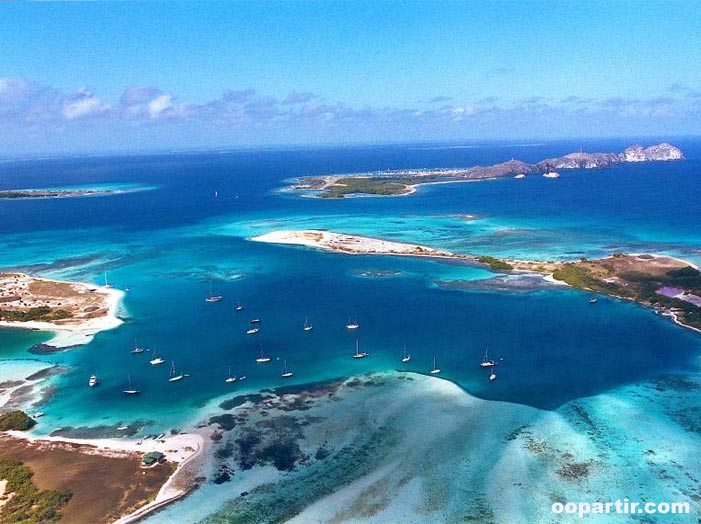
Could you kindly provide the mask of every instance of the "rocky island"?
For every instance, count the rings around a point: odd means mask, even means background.
[[[522,179],[529,175],[540,175],[550,178],[558,178],[557,170],[578,169],[606,169],[622,163],[668,161],[684,159],[683,151],[667,142],[645,148],[640,145],[632,145],[620,153],[597,153],[577,152],[531,164],[515,159],[489,166],[476,166],[468,168],[447,168],[385,171],[374,173],[363,173],[301,178],[288,189],[295,191],[304,191],[320,198],[343,198],[350,195],[400,196],[414,193],[419,185],[461,182],[513,177]]]
[[[458,253],[412,244],[318,230],[276,231],[250,239],[270,243],[301,245],[351,255],[388,255],[462,260],[469,263],[484,265],[497,272],[525,272],[543,274],[546,278],[586,291],[634,301],[670,317],[680,324],[701,331],[701,273],[693,263],[665,255],[655,254],[630,254],[616,253],[600,259],[582,259],[569,262],[524,260]]]

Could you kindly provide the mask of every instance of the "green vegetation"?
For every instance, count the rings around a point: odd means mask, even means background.
[[[0,310],[0,320],[24,322],[33,321],[40,321],[49,322],[57,320],[70,318],[73,316],[71,312],[61,309],[55,309],[53,310],[47,306],[38,306],[25,311],[11,310]]]
[[[589,269],[571,263],[563,265],[563,267],[553,272],[553,277],[558,280],[564,281],[571,286],[579,288],[594,289],[599,285],[599,281],[595,279],[592,273]]]
[[[160,452],[156,451],[152,451],[143,455],[142,460],[142,464],[146,466],[150,466],[155,464],[159,462],[165,458],[164,454]]]
[[[0,479],[7,479],[6,492],[14,494],[0,510],[0,521],[4,524],[47,524],[57,522],[60,518],[59,510],[70,500],[72,494],[64,490],[39,490],[33,483],[31,479],[33,474],[29,468],[19,461],[9,459],[0,461]]]
[[[696,295],[701,295],[701,272],[691,267],[687,267],[669,271],[663,275],[656,275],[631,271],[618,274],[618,281],[612,282],[607,282],[598,277],[591,269],[573,263],[565,265],[552,274],[555,279],[563,281],[576,288],[585,289],[604,294],[629,298],[639,303],[667,309],[676,308],[681,311],[680,320],[689,326],[701,328],[701,309],[693,304],[673,297],[669,297],[656,293],[663,286],[679,288]],[[614,273],[614,268],[605,264],[600,264],[601,268],[608,270],[610,274]]]
[[[513,269],[513,266],[501,260],[494,257],[488,256],[480,256],[476,259],[481,263],[489,265],[490,269],[497,271],[508,271]]]
[[[564,281],[571,286],[576,288],[588,290],[607,295],[636,299],[635,294],[635,289],[624,286],[614,282],[607,282],[598,278],[593,271],[588,268],[573,263],[569,263],[564,265],[559,269],[553,272],[553,277],[558,280]]]
[[[405,193],[407,189],[407,182],[403,179],[399,179],[383,177],[348,177],[337,180],[335,185],[329,186],[324,194],[319,195],[323,198],[343,198],[347,195],[353,194],[388,195],[396,195]]]
[[[697,295],[701,295],[701,272],[691,267],[687,267],[679,269],[668,271],[663,277],[636,272],[626,273],[621,277],[635,285],[637,293],[635,300],[667,308],[676,308],[682,311],[681,319],[684,323],[694,327],[701,328],[701,308],[691,303],[676,298],[664,296],[657,293],[658,289],[663,286],[674,287],[683,289],[687,292]]]
[[[672,270],[666,273],[667,276],[672,285],[701,292],[701,272],[689,266],[676,270]]]
[[[0,431],[16,430],[25,431],[34,426],[36,422],[22,411],[12,411],[0,415]]]

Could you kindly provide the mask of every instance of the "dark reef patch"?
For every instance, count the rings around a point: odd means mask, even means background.
[[[232,429],[236,426],[236,416],[229,414],[223,414],[216,416],[210,417],[208,424],[218,424],[221,429],[225,431],[228,431]]]
[[[240,406],[248,402],[256,403],[261,401],[264,397],[260,394],[249,394],[247,395],[242,395],[234,397],[230,399],[226,400],[219,404],[219,408],[226,410],[230,410]]]

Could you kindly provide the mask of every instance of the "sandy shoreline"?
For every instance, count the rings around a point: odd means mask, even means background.
[[[117,317],[117,312],[125,293],[120,290],[98,286],[93,284],[68,282],[30,276],[25,274],[17,273],[11,273],[19,276],[20,280],[19,284],[34,283],[43,283],[61,285],[68,285],[75,290],[77,296],[82,294],[92,299],[96,297],[106,311],[101,316],[63,319],[54,322],[32,321],[0,321],[0,328],[11,328],[44,331],[54,333],[54,337],[45,344],[58,348],[65,348],[89,343],[97,333],[118,327],[124,322]],[[42,305],[38,303],[30,306]],[[8,292],[13,292],[12,288]]]
[[[267,243],[299,245],[355,255],[384,255],[460,259],[476,261],[476,257],[468,255],[457,254],[420,245],[389,241],[380,239],[350,235],[318,230],[294,230],[290,231],[275,231],[249,239],[253,241]]]

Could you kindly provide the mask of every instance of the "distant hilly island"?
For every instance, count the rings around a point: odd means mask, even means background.
[[[410,194],[415,191],[415,187],[423,184],[455,182],[470,180],[479,180],[510,177],[523,178],[529,175],[537,174],[556,179],[558,170],[575,169],[604,169],[623,163],[669,161],[685,159],[683,153],[679,148],[668,143],[662,143],[645,148],[638,144],[630,146],[620,153],[601,153],[575,152],[560,157],[547,159],[533,164],[514,159],[489,166],[476,166],[468,168],[444,168],[377,172],[301,178],[290,190],[314,191],[316,196],[322,198],[342,198],[348,195],[360,196],[365,195],[385,196]]]

